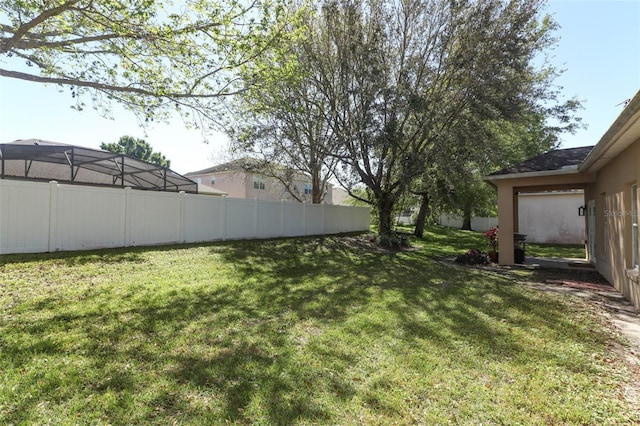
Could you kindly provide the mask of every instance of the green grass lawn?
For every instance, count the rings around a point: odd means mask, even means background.
[[[640,419],[637,408],[623,398],[623,388],[630,379],[630,371],[611,348],[622,343],[593,305],[581,300],[532,290],[490,272],[434,261],[433,256],[456,254],[479,236],[431,227],[417,249],[395,253],[365,250],[355,239],[319,238],[235,242],[201,245],[1,257],[0,268],[0,424],[9,424],[413,424],[636,424]]]
[[[572,258],[585,259],[586,255],[585,245],[565,245],[543,244],[526,243],[526,252],[528,256],[547,257],[557,257]]]
[[[457,229],[437,226],[431,226],[426,228],[423,238],[417,243],[421,244],[428,253],[434,256],[454,256],[469,249],[478,249],[484,251],[488,251],[488,243],[486,237],[483,237],[481,232],[471,231],[464,231]],[[526,243],[526,255],[540,257],[559,257],[584,259],[586,255],[585,245],[557,244],[548,244]],[[401,232],[413,233],[413,227],[398,227]]]

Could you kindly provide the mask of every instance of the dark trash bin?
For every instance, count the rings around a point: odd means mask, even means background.
[[[516,264],[520,264],[524,263],[525,258],[525,254],[526,234],[514,233],[514,261]]]

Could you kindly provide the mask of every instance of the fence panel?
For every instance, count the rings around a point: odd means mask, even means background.
[[[226,228],[225,233],[225,239],[244,239],[256,237],[256,200],[226,198],[225,226]]]
[[[351,221],[350,215],[348,215],[348,211],[342,208],[344,206],[334,205],[325,205],[324,225],[325,233],[329,234],[336,233],[345,232],[346,229],[348,229]]]
[[[56,216],[54,232],[55,239],[52,243],[52,250],[76,250],[112,247],[122,247],[125,242],[125,192],[120,189],[106,188],[97,188],[85,186],[59,185],[57,189]]]
[[[289,237],[305,235],[305,211],[306,205],[302,203],[285,203],[284,220],[284,236]]]
[[[219,240],[224,239],[225,235],[223,230],[224,220],[225,199],[221,197],[206,196],[190,194],[185,194],[184,221],[184,242],[197,242]]]
[[[325,233],[324,230],[324,205],[320,204],[305,204],[305,235],[317,235]]]
[[[181,242],[180,234],[181,222],[181,199],[180,194],[148,191],[128,190],[130,195],[127,199],[128,240],[124,244],[131,245],[150,245]]]
[[[486,231],[498,225],[498,221],[497,217],[471,217],[471,228],[475,231]],[[461,229],[463,222],[463,217],[456,215],[452,215],[442,214],[439,219],[439,224],[443,226]]]
[[[7,180],[0,180],[0,253],[26,253],[45,252],[49,250],[50,194],[51,190],[48,184]]]
[[[290,202],[238,199],[179,193],[168,193],[111,188],[103,188],[36,182],[0,180],[0,254],[90,249],[136,245],[146,245],[209,241],[232,239],[285,237],[327,234],[355,231],[369,230],[369,208],[305,204]]]
[[[257,238],[271,238],[283,235],[283,202],[279,201],[263,201],[257,204]]]

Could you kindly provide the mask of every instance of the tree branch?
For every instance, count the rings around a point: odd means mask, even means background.
[[[61,14],[80,1],[81,0],[70,0],[68,3],[64,3],[57,7],[43,11],[42,13],[30,21],[21,25],[11,38],[7,39],[2,45],[0,52],[4,53],[9,51],[14,45],[32,29],[49,19],[57,15]]]
[[[69,85],[92,88],[107,92],[112,91],[152,97],[158,97],[170,99],[182,99],[186,98],[203,99],[231,96],[240,93],[242,89],[231,92],[219,92],[207,94],[185,93],[169,92],[160,94],[157,92],[137,87],[113,85],[89,81],[85,81],[64,77],[46,77],[15,71],[0,69],[0,76],[19,79],[28,81],[53,84]]]

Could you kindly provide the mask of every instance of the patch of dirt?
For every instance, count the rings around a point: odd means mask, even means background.
[[[620,392],[622,398],[631,403],[631,406],[640,407],[640,351],[640,347],[632,348],[626,347],[614,342],[609,349],[626,367],[630,374],[627,382],[622,385]],[[638,420],[640,423],[640,409],[639,407],[638,416]]]
[[[370,253],[375,253],[380,254],[419,250],[419,247],[408,246],[402,247],[385,247],[380,245],[377,235],[371,234],[363,234],[361,235],[349,235],[333,237],[325,237],[321,238],[321,243],[326,247],[333,249],[347,249],[360,251]]]

